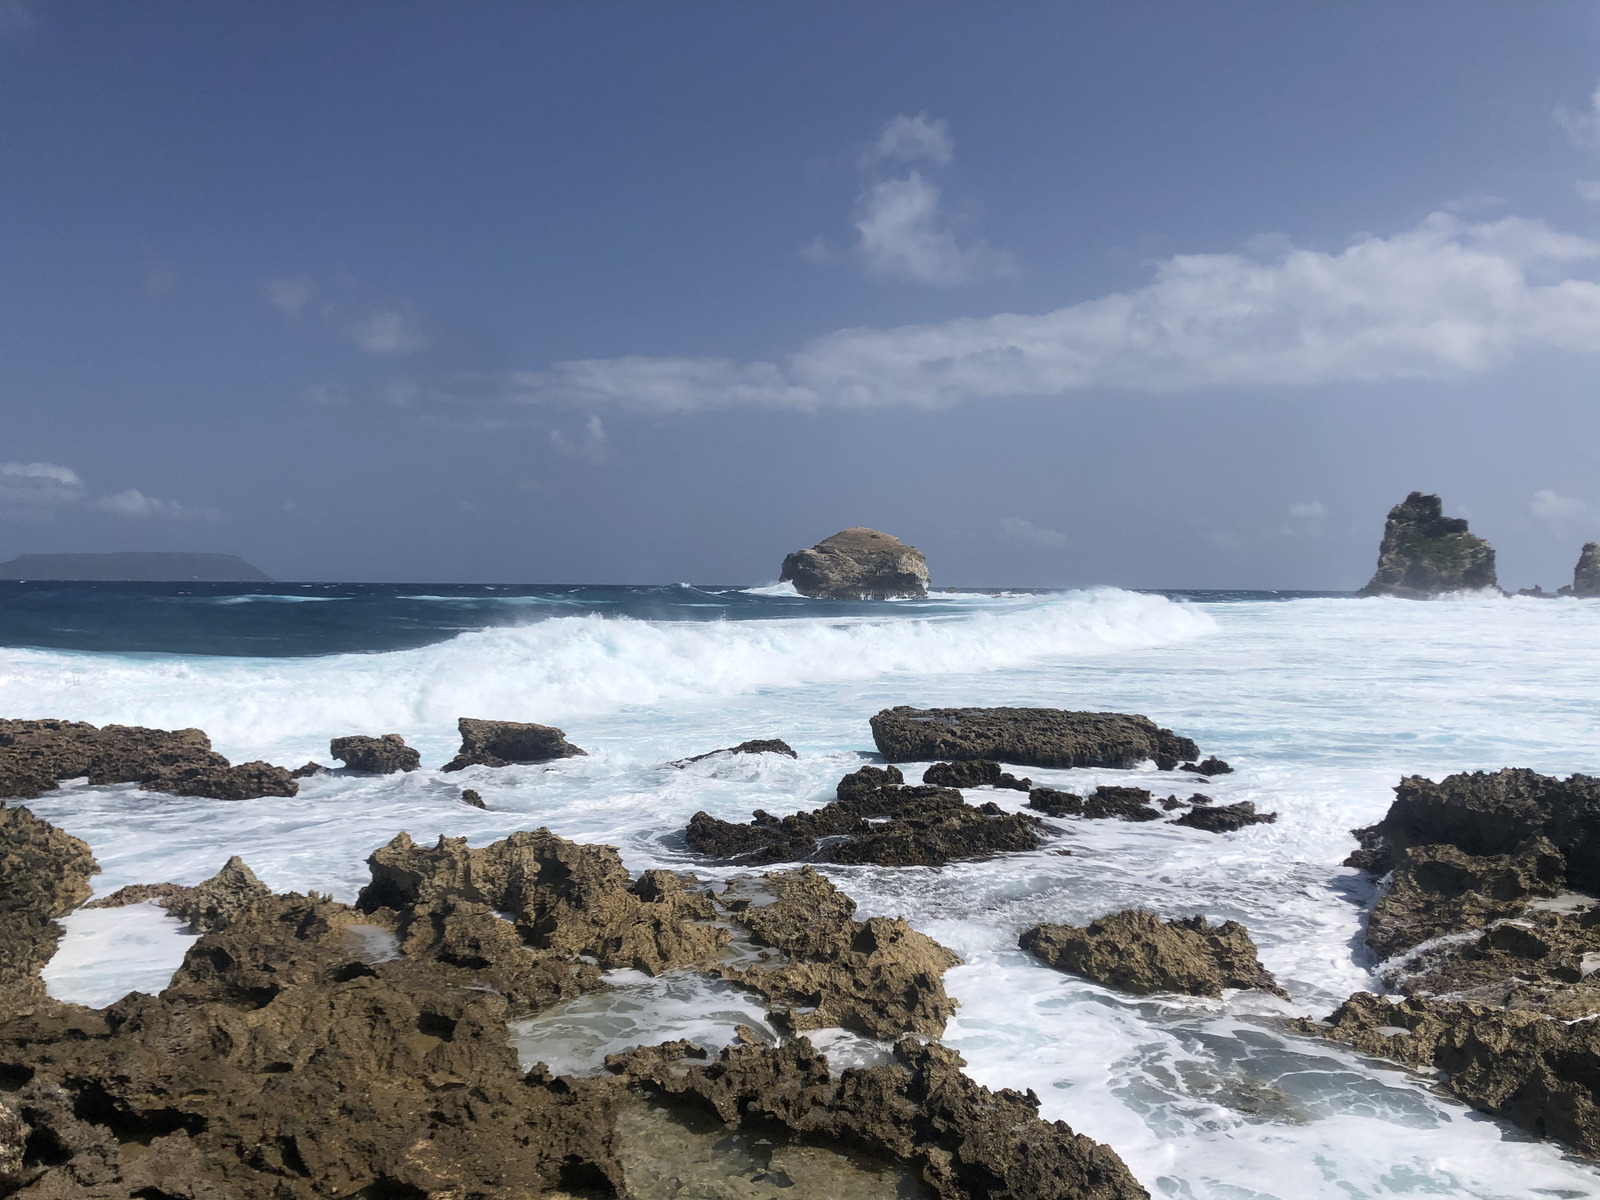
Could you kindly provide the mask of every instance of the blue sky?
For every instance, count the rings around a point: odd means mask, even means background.
[[[684,5],[0,3],[0,551],[210,549],[241,553],[282,579],[769,582],[785,552],[855,523],[884,527],[927,551],[937,584],[1353,587],[1370,573],[1385,510],[1413,487],[1438,491],[1497,545],[1505,584],[1565,582],[1582,541],[1600,535],[1600,10],[1590,4]]]

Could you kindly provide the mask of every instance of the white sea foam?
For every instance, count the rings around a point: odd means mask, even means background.
[[[1154,771],[1022,771],[1041,782],[1079,792],[1112,781],[1257,804],[1280,820],[1219,837],[1165,825],[1070,821],[1040,851],[933,869],[831,869],[865,915],[902,914],[967,960],[946,978],[961,1007],[947,1034],[982,1083],[1036,1090],[1046,1114],[1113,1145],[1154,1195],[1182,1200],[1329,1200],[1396,1195],[1600,1197],[1596,1170],[1431,1093],[1425,1080],[1285,1030],[1285,1014],[1323,1015],[1354,989],[1382,989],[1359,945],[1372,884],[1339,863],[1354,845],[1347,830],[1380,817],[1400,776],[1524,764],[1550,773],[1600,772],[1600,606],[1591,602],[1324,600],[1194,606],[1108,591],[1059,599],[962,601],[937,618],[899,607],[884,617],[663,624],[571,618],[465,636],[425,650],[310,660],[177,660],[11,651],[0,653],[0,711],[209,728],[227,753],[299,761],[335,733],[402,731],[435,764],[454,750],[451,721],[462,713],[560,722],[591,756],[546,765],[381,777],[313,776],[296,798],[221,804],[112,788],[68,787],[29,806],[89,842],[105,871],[94,880],[100,894],[130,882],[199,882],[237,852],[273,887],[323,890],[350,901],[367,877],[364,856],[403,827],[420,840],[458,834],[478,845],[534,825],[619,847],[629,868],[694,866],[706,878],[730,873],[691,862],[677,835],[697,808],[730,819],[817,805],[872,746],[866,718],[886,704],[1034,704],[1144,712],[1234,763],[1237,773],[1205,780]],[[1038,920],[1076,923],[1130,905],[1243,920],[1292,999],[1133,1000],[1058,974],[1016,951],[1017,933]],[[760,1012],[752,999],[679,979],[620,982],[614,1011],[598,996],[547,1020],[550,1055],[576,1068],[633,1043],[689,1034],[712,1044]],[[91,940],[70,936],[51,968],[56,993],[101,1002],[133,976]],[[757,736],[784,736],[802,757],[721,757],[676,769],[671,760]],[[481,791],[487,812],[459,803],[461,786]],[[1014,809],[1021,793],[980,793]]]

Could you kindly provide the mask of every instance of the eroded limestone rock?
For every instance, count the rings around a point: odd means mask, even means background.
[[[462,743],[456,757],[440,769],[447,772],[460,770],[472,765],[500,767],[516,763],[534,763],[569,757],[586,756],[587,752],[567,742],[562,730],[544,725],[463,717],[457,720]]]
[[[783,561],[779,582],[792,582],[799,593],[812,598],[863,600],[925,597],[930,576],[923,553],[892,536],[866,527],[852,527],[821,541],[811,549],[792,552]]]
[[[345,764],[346,768],[358,772],[374,774],[386,774],[416,770],[420,765],[420,755],[418,751],[406,745],[401,735],[392,733],[377,737],[354,735],[331,739],[329,755]]]
[[[1439,496],[1413,492],[1388,514],[1375,575],[1358,594],[1364,596],[1388,595],[1424,600],[1443,593],[1497,587],[1494,549],[1482,538],[1470,533],[1466,519],[1444,517]]]
[[[920,709],[901,706],[880,711],[870,722],[877,749],[891,762],[938,760],[989,760],[1048,768],[1098,767],[1131,768],[1151,759],[1164,771],[1199,756],[1194,741],[1162,728],[1142,715],[1069,711],[1044,708],[966,708]]]
[[[99,871],[87,844],[37,817],[27,807],[0,805],[0,1013],[26,1008],[44,998],[38,974],[54,954],[63,930],[56,921],[90,897],[90,878]]]
[[[935,763],[924,771],[922,782],[928,785],[947,788],[965,788],[992,787],[1028,792],[1031,787],[1031,780],[1024,778],[1020,779],[1004,771],[999,763],[989,760]]]

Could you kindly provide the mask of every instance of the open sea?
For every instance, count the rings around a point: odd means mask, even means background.
[[[0,715],[205,729],[230,759],[327,763],[331,736],[397,732],[423,753],[423,771],[377,778],[329,773],[303,780],[299,796],[228,804],[73,783],[27,806],[90,844],[101,866],[97,895],[137,882],[199,883],[236,852],[275,890],[318,890],[350,902],[367,877],[365,856],[403,828],[419,841],[460,834],[479,845],[541,824],[568,838],[616,845],[632,871],[663,866],[720,878],[684,850],[680,832],[696,809],[732,820],[820,806],[843,773],[876,759],[867,718],[887,705],[1034,705],[1143,713],[1233,764],[1237,772],[1199,785],[1221,804],[1250,799],[1280,820],[1221,837],[1160,823],[1077,822],[1039,851],[940,868],[826,868],[866,915],[899,915],[963,956],[945,984],[961,1006],[946,1035],[981,1084],[1036,1090],[1045,1116],[1112,1145],[1154,1196],[1198,1200],[1352,1200],[1359,1197],[1600,1197],[1600,1169],[1432,1093],[1425,1078],[1285,1030],[1286,1017],[1327,1015],[1352,990],[1381,990],[1360,940],[1371,884],[1339,863],[1355,846],[1347,831],[1380,818],[1400,777],[1524,765],[1550,774],[1600,773],[1600,601],[1467,597],[1425,603],[1290,593],[939,593],[924,601],[854,604],[805,600],[782,588],[0,583]],[[1077,924],[1128,906],[1244,921],[1290,1001],[1248,992],[1214,1000],[1124,996],[1046,968],[1015,948],[1018,932],[1041,920]],[[763,1012],[750,996],[692,975],[615,974],[613,990],[512,1027],[524,1055],[560,1070],[594,1070],[608,1051],[683,1035],[717,1046]],[[76,913],[46,978],[53,995],[95,1005],[163,986],[192,940],[153,906]],[[440,776],[462,715],[558,724],[590,757]],[[1110,781],[1188,795],[1195,780],[1156,771],[1025,770],[1037,783],[1079,792]],[[679,769],[670,762],[750,738],[785,738],[801,757],[716,757]],[[843,1062],[872,1052],[859,1038],[821,1036]],[[490,810],[460,804],[462,787],[477,788]],[[1022,792],[983,794],[1020,810]]]

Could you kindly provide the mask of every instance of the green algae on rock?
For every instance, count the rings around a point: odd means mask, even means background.
[[[1495,552],[1486,540],[1469,532],[1466,519],[1443,517],[1440,496],[1414,492],[1389,511],[1375,575],[1357,595],[1368,596],[1385,595],[1424,600],[1443,593],[1497,587]]]

